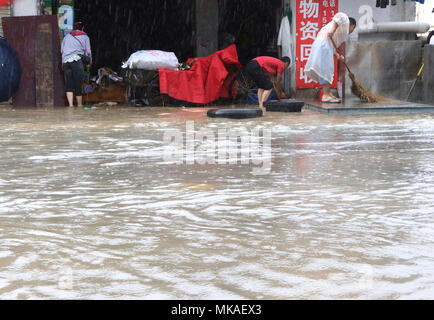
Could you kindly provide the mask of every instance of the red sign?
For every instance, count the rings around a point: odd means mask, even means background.
[[[338,0],[297,0],[297,5],[296,28],[297,32],[296,37],[296,87],[301,89],[321,87],[321,84],[315,82],[305,74],[304,69],[311,52],[312,46],[318,32],[331,21],[334,15],[338,13]],[[335,77],[331,88],[337,88],[337,68],[336,57],[335,59]]]
[[[0,0],[0,7],[5,6],[11,4],[11,2],[15,1],[13,0]]]

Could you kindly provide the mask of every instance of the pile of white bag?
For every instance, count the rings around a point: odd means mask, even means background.
[[[157,70],[161,68],[169,70],[178,70],[178,66],[179,62],[177,56],[172,52],[168,52],[156,50],[141,50],[132,54],[129,58],[127,62],[122,65],[122,68],[138,69],[149,70]]]

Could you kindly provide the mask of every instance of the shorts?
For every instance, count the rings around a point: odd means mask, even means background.
[[[66,85],[66,92],[73,92],[77,96],[82,96],[82,89],[83,81],[85,76],[83,64],[81,60],[76,61],[64,63],[63,66]]]
[[[246,68],[246,72],[249,74],[256,84],[258,88],[266,90],[272,90],[274,87],[268,76],[264,73],[258,62],[254,60],[252,60],[247,64]]]

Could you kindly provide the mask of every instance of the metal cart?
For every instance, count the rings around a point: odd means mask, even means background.
[[[134,101],[140,98],[146,106],[166,106],[169,101],[169,97],[166,95],[160,94],[159,81],[159,75],[158,71],[154,71],[139,69],[127,69],[122,70],[122,76],[126,85],[125,94],[126,101],[130,102],[132,97]],[[137,88],[140,88],[143,92],[142,97],[136,96]]]

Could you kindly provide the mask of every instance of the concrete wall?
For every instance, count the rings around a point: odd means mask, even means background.
[[[392,41],[356,42],[352,41],[347,44],[347,64],[358,80],[364,87],[372,92],[383,96],[387,98],[405,100],[409,91],[411,85],[417,74],[422,62],[422,41]],[[347,76],[346,87],[346,94],[351,96],[351,81]],[[418,97],[422,94],[416,90],[413,94]]]
[[[434,69],[434,45],[425,46],[423,50],[424,56],[424,61],[425,65],[424,67],[424,71],[422,75],[422,80],[421,84],[422,88],[422,94],[419,96],[422,98],[421,102],[430,104],[434,104],[434,72],[432,72]],[[416,95],[416,100],[418,97]]]
[[[373,23],[385,22],[404,21],[415,21],[416,13],[416,3],[412,1],[406,1],[398,0],[395,6],[390,5],[385,8],[378,8],[375,6],[376,2],[375,0],[365,1],[367,0],[339,0],[339,7],[340,11],[344,12],[349,16],[355,18],[358,23],[358,27],[350,37],[352,39],[358,39],[358,31],[367,23],[365,18],[368,13],[368,10],[372,10]],[[383,34],[382,40],[390,39],[391,34]]]
[[[218,29],[219,17],[218,13],[219,11],[218,0],[196,0],[196,56],[207,56],[217,51],[218,49]]]

